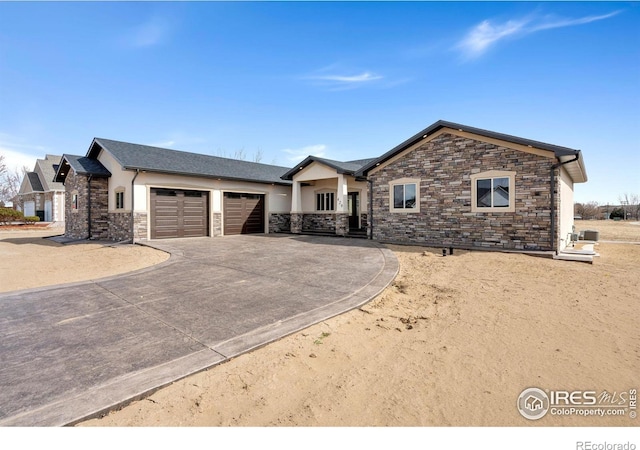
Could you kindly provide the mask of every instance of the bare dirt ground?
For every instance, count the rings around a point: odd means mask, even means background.
[[[38,227],[21,228],[13,227],[0,227],[0,292],[6,292],[52,285],[83,281],[121,274],[150,266],[168,259],[169,255],[160,251],[136,245],[125,245],[109,246],[99,243],[61,244],[45,238],[61,234],[63,230]]]
[[[583,426],[638,426],[640,419],[621,416],[594,417],[547,415],[536,422],[522,418],[515,405],[522,390],[533,386],[550,390],[588,390],[618,392],[639,388],[640,358],[640,245],[601,242],[595,249],[602,255],[592,264],[558,261],[515,254],[456,251],[453,256],[442,257],[439,249],[391,246],[401,262],[398,278],[378,298],[361,308],[326,321],[230,361],[184,379],[103,418],[87,421],[78,426]],[[600,240],[640,241],[640,225],[616,222],[580,222],[575,228],[600,230]]]

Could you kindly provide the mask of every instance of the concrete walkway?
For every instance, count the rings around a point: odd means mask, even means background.
[[[156,241],[149,245],[172,253],[166,263],[129,274],[95,281],[0,295],[0,426],[58,426],[72,424],[144,396],[172,382],[365,303],[382,291],[398,273],[398,262],[391,251],[367,240],[287,235],[247,235],[219,238],[198,238]]]

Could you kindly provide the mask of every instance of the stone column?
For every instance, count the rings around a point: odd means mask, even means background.
[[[347,178],[342,174],[338,174],[337,191],[336,205],[335,207],[336,217],[335,234],[341,236],[347,236],[349,229],[349,221],[348,198],[348,191]]]
[[[294,180],[292,188],[292,200],[290,220],[290,229],[291,233],[301,234],[302,231],[303,217],[302,205],[301,192],[301,186],[300,182]]]
[[[301,213],[296,213],[292,212],[290,216],[290,227],[291,233],[301,234],[302,230],[303,218],[303,214]]]

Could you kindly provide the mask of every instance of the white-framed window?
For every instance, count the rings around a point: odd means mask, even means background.
[[[316,211],[334,211],[335,207],[335,192],[320,192],[316,194]]]
[[[78,194],[77,192],[73,192],[72,195],[72,199],[71,206],[72,210],[77,211],[78,209]]]
[[[419,212],[420,208],[420,181],[419,179],[403,178],[405,179],[394,180],[389,183],[390,205],[390,212],[405,212],[410,213]]]
[[[472,212],[515,212],[515,172],[505,171],[489,171],[471,175]]]
[[[115,194],[115,208],[118,209],[124,209],[124,191],[116,191]]]

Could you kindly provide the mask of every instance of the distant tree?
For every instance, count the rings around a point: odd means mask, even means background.
[[[596,219],[601,217],[599,215],[600,211],[598,202],[593,201],[585,203],[576,203],[574,206],[574,214],[580,216],[585,220],[591,220]]]
[[[618,197],[618,199],[624,212],[624,219],[635,218],[636,220],[640,219],[640,196],[637,194],[624,193]]]
[[[26,173],[29,169],[25,166],[20,169],[11,170],[7,167],[4,155],[0,155],[0,201],[6,204],[6,202],[12,201],[16,198],[19,191],[22,180]]]
[[[246,152],[244,148],[240,148],[229,154],[223,149],[218,149],[216,152],[216,156],[232,159],[240,160],[245,161],[247,160],[247,156]],[[261,149],[258,149],[254,154],[252,158],[252,162],[260,163],[263,158],[263,153]]]

